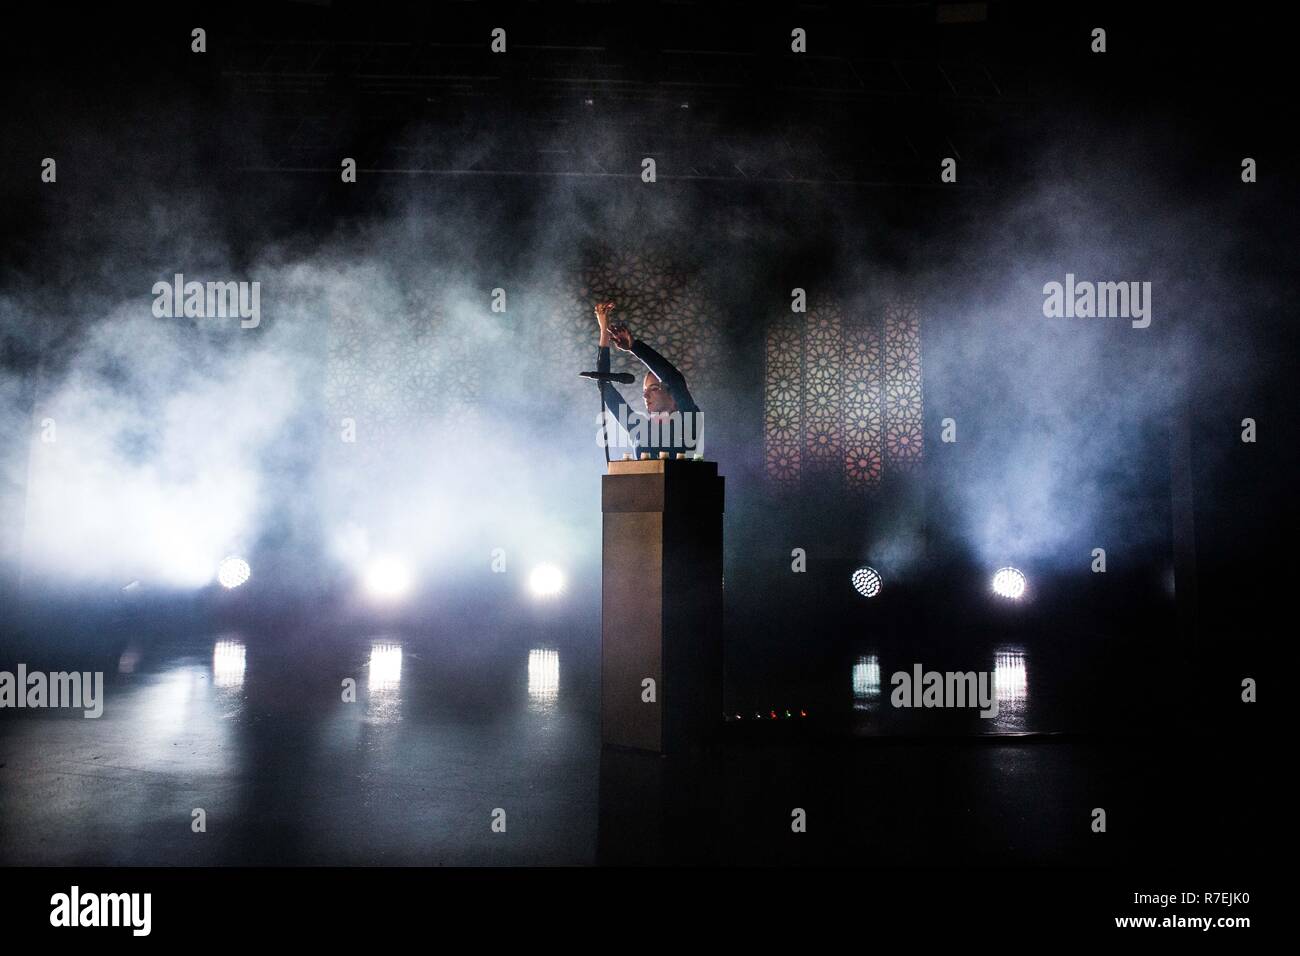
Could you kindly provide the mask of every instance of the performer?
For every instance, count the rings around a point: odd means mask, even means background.
[[[635,356],[647,367],[642,393],[646,408],[646,415],[630,410],[617,388],[606,382],[599,383],[605,408],[626,431],[637,458],[644,452],[657,459],[661,452],[668,452],[671,458],[682,452],[689,456],[701,451],[702,412],[691,395],[684,377],[668,360],[643,342],[634,338],[625,324],[610,323],[610,313],[616,308],[613,302],[597,303],[594,308],[600,331],[597,370],[604,372],[610,371],[610,344]]]

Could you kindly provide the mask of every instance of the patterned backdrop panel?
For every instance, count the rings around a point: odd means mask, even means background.
[[[479,393],[478,369],[459,337],[447,333],[443,309],[436,298],[419,289],[408,295],[393,294],[384,298],[365,291],[367,284],[359,279],[356,294],[337,293],[330,302],[324,387],[325,403],[332,425],[347,417],[356,423],[356,451],[379,459],[399,444],[425,440],[436,433],[444,437],[472,424]]]
[[[774,322],[768,332],[765,351],[765,459],[767,476],[783,487],[795,487],[802,477],[803,413],[802,387],[803,373],[802,325],[800,317],[791,316]]]
[[[718,379],[715,368],[720,337],[714,319],[717,314],[706,287],[696,273],[657,248],[599,250],[588,256],[583,264],[557,278],[553,323],[558,333],[557,345],[564,365],[576,368],[591,361],[597,341],[597,329],[592,308],[597,301],[615,301],[614,321],[626,323],[634,335],[661,353],[681,371],[697,399],[705,406],[701,393],[709,390]],[[614,368],[626,368],[629,360],[613,355]],[[575,392],[587,387],[580,384],[571,385]]]
[[[884,374],[883,413],[886,455],[888,465],[901,471],[911,470],[920,463],[923,453],[923,406],[919,318],[915,307],[909,303],[893,303],[886,307],[884,317]]]
[[[853,489],[878,485],[883,475],[884,457],[882,413],[881,340],[879,328],[868,322],[854,322],[846,330],[843,352],[845,437],[844,471],[847,483]]]
[[[879,317],[847,317],[838,302],[828,300],[803,315],[784,316],[771,324],[766,335],[764,407],[765,465],[768,479],[780,488],[794,488],[806,480],[833,478],[851,489],[875,489],[890,471],[905,472],[915,469],[923,455],[923,403],[919,314],[912,303],[889,303]]]
[[[810,310],[803,326],[804,370],[803,381],[805,474],[835,472],[841,465],[843,457],[843,385],[841,377],[841,355],[843,339],[843,318],[837,304],[832,302]]]

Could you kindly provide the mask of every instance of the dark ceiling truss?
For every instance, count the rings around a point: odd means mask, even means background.
[[[478,175],[637,178],[642,157],[654,156],[661,179],[876,185],[938,186],[938,158],[960,158],[966,144],[1035,103],[1028,70],[974,59],[768,56],[736,51],[665,49],[634,60],[599,46],[513,45],[508,58],[485,56],[481,46],[371,39],[283,40],[237,43],[221,75],[228,96],[274,131],[266,159],[248,169],[306,172],[338,171],[340,155],[352,155],[364,172],[409,175]],[[873,133],[847,149],[827,150],[818,145],[844,139],[827,133],[848,127]],[[960,187],[980,186],[978,176],[965,176]]]

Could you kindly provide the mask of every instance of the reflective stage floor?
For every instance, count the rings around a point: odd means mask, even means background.
[[[730,688],[721,744],[709,753],[668,758],[600,747],[599,652],[596,633],[555,633],[538,643],[521,628],[467,648],[439,635],[338,629],[333,634],[230,632],[95,643],[54,656],[23,650],[28,668],[104,670],[107,684],[103,717],[85,720],[78,710],[0,710],[0,865],[205,865],[209,864],[568,865],[639,863],[918,865],[1109,864],[1234,859],[1240,848],[1260,845],[1250,804],[1264,772],[1248,741],[1230,727],[1197,728],[1177,717],[1143,725],[1116,703],[1121,719],[1083,726],[1071,709],[1070,674],[1055,674],[1051,655],[1028,647],[991,646],[972,655],[990,664],[1001,708],[992,722],[963,712],[902,712],[889,706],[889,675],[912,658],[886,648],[843,646],[801,672],[772,661],[768,678]],[[754,688],[779,685],[784,672],[792,689],[779,701]],[[1107,811],[1107,832],[1093,833],[1094,808]],[[752,659],[729,670],[729,684],[757,666]],[[1119,674],[1116,693],[1147,674]],[[804,811],[806,833],[791,830],[796,810]],[[347,679],[356,681],[355,702],[343,700]],[[194,832],[199,809],[207,829]]]

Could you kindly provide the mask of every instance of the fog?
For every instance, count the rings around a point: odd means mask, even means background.
[[[1241,380],[1248,370],[1240,352],[1214,347],[1216,324],[1260,306],[1221,266],[1235,239],[1214,224],[1219,212],[1186,204],[1150,161],[1156,145],[1117,152],[1107,140],[1042,147],[1024,184],[968,193],[875,263],[890,238],[871,235],[870,197],[794,190],[785,201],[818,221],[815,237],[797,235],[781,205],[750,209],[737,194],[615,177],[597,189],[579,177],[535,177],[522,184],[391,176],[369,205],[306,227],[289,225],[283,204],[338,185],[299,179],[254,214],[275,177],[249,176],[250,194],[234,197],[167,175],[187,158],[137,155],[129,184],[93,167],[99,132],[68,156],[44,245],[58,252],[47,270],[11,277],[0,305],[3,334],[40,365],[0,376],[5,417],[30,448],[6,456],[7,478],[24,519],[21,548],[24,579],[71,587],[120,587],[134,580],[181,589],[207,584],[222,556],[239,553],[282,581],[351,580],[378,557],[401,559],[421,583],[485,575],[497,553],[515,570],[543,561],[588,570],[598,558],[600,452],[594,387],[575,376],[593,364],[596,329],[590,304],[620,287],[586,288],[581,267],[662,242],[687,271],[630,314],[670,317],[688,306],[703,316],[690,384],[706,413],[706,448],[739,482],[731,521],[760,522],[757,465],[761,460],[761,328],[790,301],[772,293],[766,262],[743,252],[816,239],[872,288],[898,289],[921,304],[931,522],[950,515],[948,531],[977,561],[1066,568],[1088,560],[1091,547],[1138,554],[1168,535],[1167,518],[1149,504],[1169,482],[1168,429],[1196,379]],[[1151,282],[1152,325],[1136,330],[1126,318],[1045,318],[1044,283],[1082,280]],[[238,318],[155,317],[152,287],[178,273],[190,280],[260,283],[260,322],[243,329]],[[925,554],[924,534],[915,522],[895,521],[864,547],[888,567],[913,567]],[[732,246],[702,251],[674,239],[708,216]],[[625,151],[609,131],[592,147],[611,162]],[[744,302],[718,302],[718,288],[754,290]],[[412,150],[437,131],[414,129],[402,141]],[[956,443],[940,440],[943,419],[955,422]],[[699,210],[700,195],[714,196],[716,214]],[[505,312],[493,311],[494,289],[505,290]],[[466,164],[483,145],[464,147]]]

